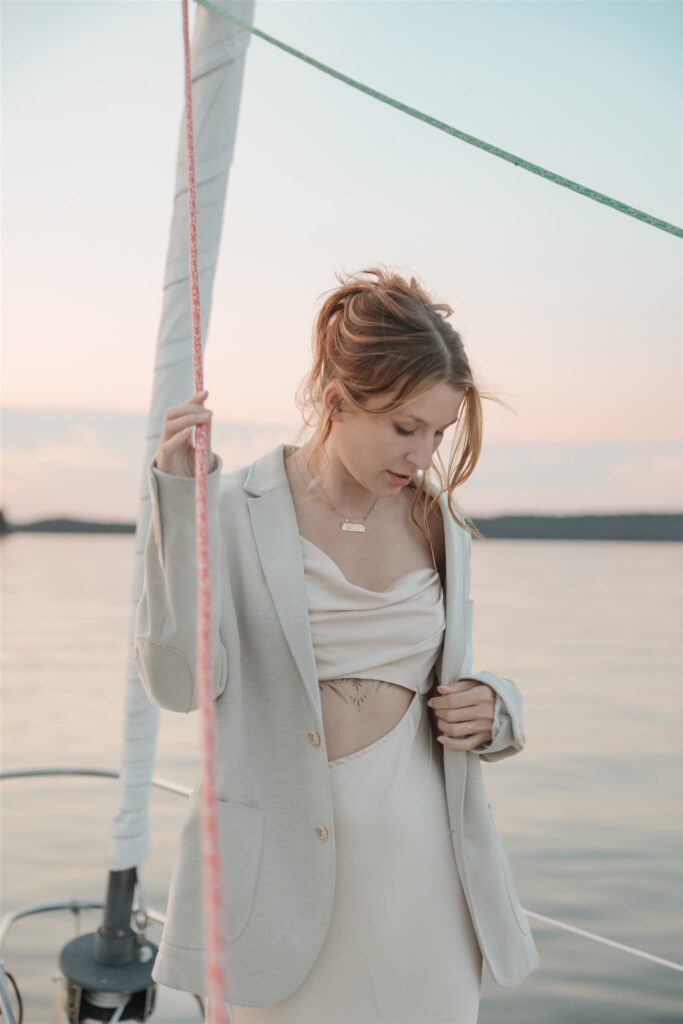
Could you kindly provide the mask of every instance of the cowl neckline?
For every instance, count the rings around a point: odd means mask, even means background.
[[[334,560],[328,554],[307,538],[300,534],[299,535],[300,540],[311,547],[323,557],[336,571],[339,576],[351,587],[369,594],[378,595],[388,594],[400,586],[400,584],[417,575],[421,575],[428,574],[430,580],[439,574],[435,568],[423,567],[410,571],[391,583],[385,590],[380,591],[370,589],[354,583],[348,579]]]

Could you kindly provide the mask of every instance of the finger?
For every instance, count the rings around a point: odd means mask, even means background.
[[[453,722],[446,719],[439,719],[439,725],[446,734],[456,738],[461,738],[470,734],[474,731],[491,730],[491,722],[487,719],[481,719],[477,720],[473,719],[459,722]]]
[[[200,412],[206,407],[202,404],[206,401],[206,396],[202,397],[198,396],[195,401],[195,396],[176,406],[170,407],[166,410],[165,419],[174,419],[191,411]]]
[[[438,684],[436,688],[440,693],[453,694],[457,693],[464,694],[473,688],[481,688],[482,684],[478,681],[466,677],[459,679],[448,685],[442,684]]]
[[[190,425],[209,422],[212,414],[210,410],[200,410],[185,413],[166,421],[165,430],[165,435],[170,436],[178,431],[182,431]]]
[[[173,435],[171,438],[164,442],[162,446],[165,452],[173,452],[186,446],[191,437],[192,428],[191,426]]]
[[[492,737],[490,731],[476,733],[464,741],[467,744],[466,749],[471,749],[481,744],[490,742]]]
[[[469,750],[483,743],[489,742],[490,738],[489,733],[479,733],[465,739],[457,739],[442,735],[437,738],[437,742],[452,749],[461,750]]]
[[[427,703],[430,707],[437,708],[448,708],[452,709],[463,708],[470,708],[482,704],[482,693],[473,696],[470,691],[458,691],[460,692],[431,698]]]
[[[438,709],[434,712],[438,717],[450,723],[467,722],[477,720],[482,721],[493,721],[493,716],[490,708],[478,705],[472,706],[473,707],[452,709],[448,708]]]

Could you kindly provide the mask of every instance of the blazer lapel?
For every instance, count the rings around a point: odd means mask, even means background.
[[[448,496],[445,492],[438,497],[444,524],[446,564],[445,611],[446,625],[442,650],[435,665],[435,673],[441,684],[450,685],[459,678],[466,657],[466,602],[469,592],[470,569],[469,546],[465,531],[454,522],[448,508]],[[443,766],[447,803],[452,837],[456,845],[462,841],[462,828],[464,801],[469,760],[468,752],[443,746]]]
[[[440,683],[448,685],[457,679],[465,657],[465,602],[469,585],[469,567],[464,532],[453,520],[448,507],[448,495],[446,491],[439,496],[439,504],[444,525],[446,571],[445,592],[445,630],[442,648],[434,668],[435,674]],[[432,482],[430,486],[431,493],[435,493],[436,485]]]
[[[310,625],[304,568],[301,554],[297,519],[284,464],[284,454],[297,446],[280,444],[275,449],[251,464],[243,487],[255,496],[247,498],[255,540],[263,572],[287,643],[302,680],[317,720],[319,729],[323,727],[318,679]]]

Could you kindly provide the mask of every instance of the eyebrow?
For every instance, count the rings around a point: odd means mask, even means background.
[[[412,414],[404,414],[408,418],[412,419],[424,426],[429,426],[423,419]],[[456,418],[444,426],[439,429],[443,429],[442,430],[456,422],[457,416]]]

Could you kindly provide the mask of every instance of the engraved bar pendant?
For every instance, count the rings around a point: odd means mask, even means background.
[[[347,520],[341,523],[341,529],[346,531],[361,532],[365,532],[365,524],[356,524],[352,523]]]

